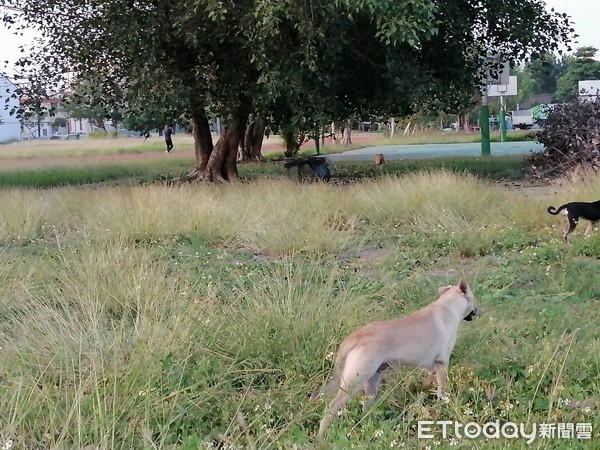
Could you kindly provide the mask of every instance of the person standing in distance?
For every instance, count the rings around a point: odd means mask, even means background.
[[[170,154],[171,151],[173,147],[172,136],[173,131],[170,124],[166,124],[164,130],[163,130],[165,141],[167,148],[166,153]]]

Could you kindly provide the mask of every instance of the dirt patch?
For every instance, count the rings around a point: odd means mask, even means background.
[[[537,200],[545,198],[549,196],[558,194],[563,189],[561,180],[556,180],[549,183],[536,182],[524,179],[515,181],[503,180],[498,181],[494,184],[500,187],[511,192],[516,192],[525,197]]]
[[[431,278],[454,280],[458,280],[462,276],[470,276],[481,272],[481,267],[480,269],[481,262],[473,258],[465,258],[458,260],[456,266],[460,268],[458,269],[452,267],[438,270],[436,269],[429,270],[425,272],[428,277]]]
[[[396,252],[392,249],[388,248],[379,248],[375,249],[366,249],[355,252],[355,257],[357,258],[369,260],[382,260],[391,256]]]

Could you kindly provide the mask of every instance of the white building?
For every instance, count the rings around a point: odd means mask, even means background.
[[[14,114],[10,115],[11,110],[18,107],[19,103],[19,98],[13,98],[16,89],[13,83],[8,79],[6,77],[0,76],[0,144],[2,143],[21,140],[21,126],[20,121]]]
[[[61,111],[60,104],[60,100],[56,98],[44,100],[41,104],[42,110],[47,111],[54,110],[53,117],[46,113],[38,117],[34,113],[26,120],[22,120],[22,137],[24,140],[31,139],[49,139],[54,133],[59,132],[66,134],[70,133],[69,126],[69,122],[65,115]]]

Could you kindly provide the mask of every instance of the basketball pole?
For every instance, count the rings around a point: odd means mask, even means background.
[[[487,90],[487,86],[483,89],[482,104],[480,111],[480,119],[479,117],[481,136],[481,156],[490,156],[491,152],[490,138],[489,121],[489,110]]]
[[[502,94],[500,97],[501,108],[500,111],[500,117],[499,117],[501,136],[501,142],[506,142],[507,138],[506,122],[505,117],[505,104],[504,97]]]

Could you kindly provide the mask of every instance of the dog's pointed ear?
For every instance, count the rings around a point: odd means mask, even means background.
[[[467,281],[465,279],[461,278],[459,284],[459,288],[462,293],[466,295],[469,290],[469,285]]]
[[[454,286],[449,285],[447,286],[445,286],[438,288],[438,295],[440,295],[446,292],[451,288]]]

